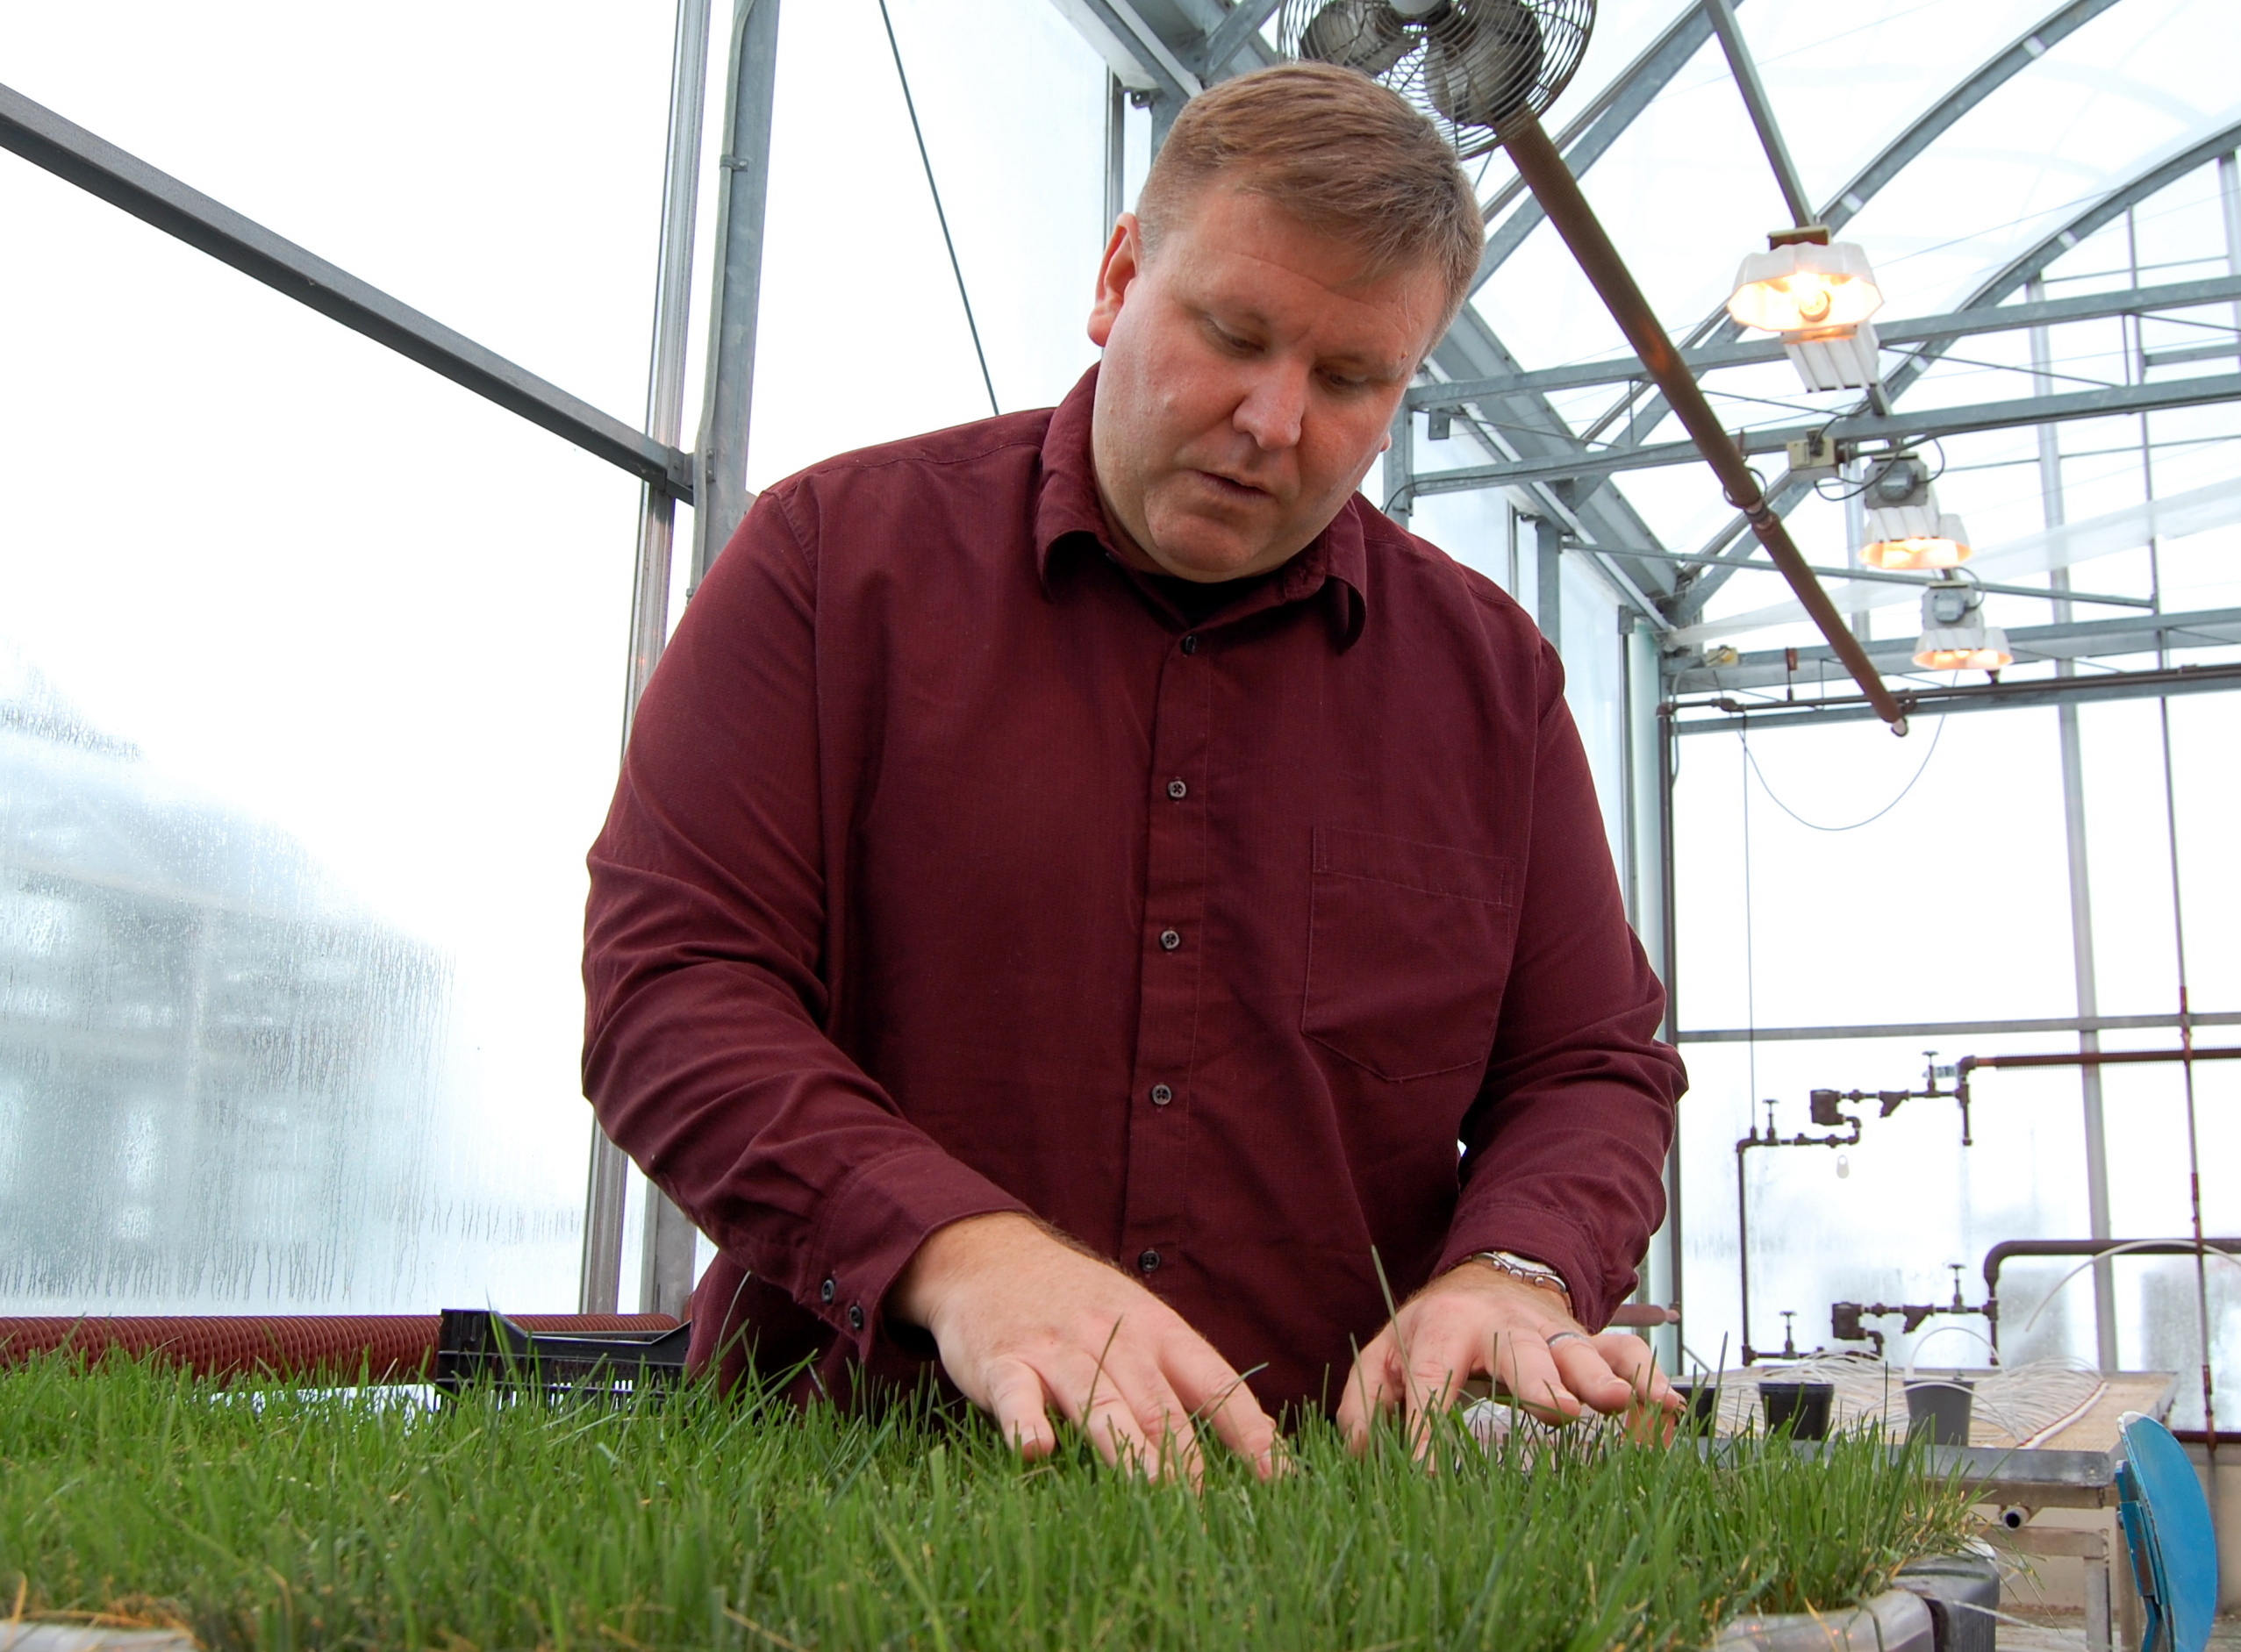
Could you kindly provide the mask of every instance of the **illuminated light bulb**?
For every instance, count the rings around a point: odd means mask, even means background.
[[[1888,570],[1950,569],[1967,561],[1973,552],[1959,516],[1946,512],[1937,518],[1935,533],[1903,533],[1875,537],[1861,548],[1861,561],[1867,567]],[[1886,513],[1870,511],[1871,518]]]
[[[1774,246],[1768,253],[1748,255],[1741,265],[1726,309],[1738,325],[1786,334],[1810,329],[1854,327],[1880,310],[1884,298],[1864,250],[1853,243],[1817,244],[1807,240]]]
[[[2015,662],[2003,627],[1990,626],[1971,640],[1945,642],[1937,633],[1925,633],[1919,640],[1913,659],[1915,664],[1930,669],[2001,669]]]

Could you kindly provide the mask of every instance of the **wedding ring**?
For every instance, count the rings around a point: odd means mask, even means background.
[[[1545,1345],[1552,1349],[1559,1343],[1570,1340],[1589,1341],[1585,1333],[1572,1331],[1562,1331],[1545,1338]]]

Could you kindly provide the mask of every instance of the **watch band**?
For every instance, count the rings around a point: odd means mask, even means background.
[[[1572,1299],[1568,1286],[1560,1272],[1547,1264],[1507,1251],[1490,1250],[1473,1253],[1469,1260],[1486,1263],[1507,1275],[1532,1285],[1554,1291],[1561,1298],[1569,1312]]]

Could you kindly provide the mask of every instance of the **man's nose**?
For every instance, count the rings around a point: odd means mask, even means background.
[[[1307,369],[1299,364],[1278,361],[1260,364],[1253,374],[1232,422],[1264,450],[1285,450],[1298,445],[1307,397]]]

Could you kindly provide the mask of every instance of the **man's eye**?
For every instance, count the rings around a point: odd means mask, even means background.
[[[1242,354],[1250,352],[1256,347],[1250,340],[1231,333],[1218,324],[1209,323],[1209,329],[1218,343],[1227,349]]]

